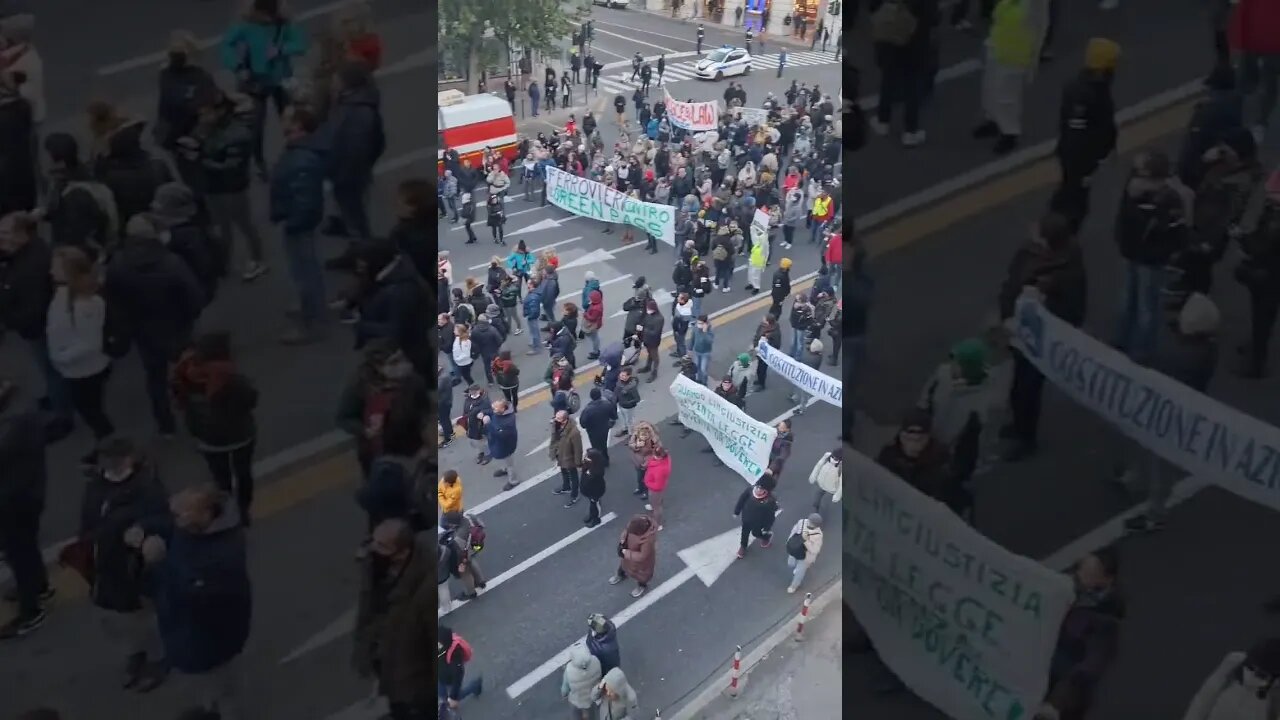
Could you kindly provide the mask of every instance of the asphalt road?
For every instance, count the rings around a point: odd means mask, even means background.
[[[273,271],[248,286],[235,279],[225,283],[199,323],[201,329],[229,329],[239,364],[261,388],[259,460],[311,443],[304,451],[330,446],[340,439],[332,422],[341,385],[356,365],[349,328],[335,324],[325,342],[304,348],[286,348],[276,341],[288,325],[283,311],[296,303],[275,229],[267,223],[266,187],[255,183],[251,197]],[[155,79],[160,60],[99,77],[96,69],[165,49],[169,28],[181,24],[200,36],[215,37],[227,18],[226,3],[187,3],[201,10],[196,17],[170,11],[168,4],[120,26],[117,32],[90,32],[89,25],[64,22],[53,1],[38,14],[41,50],[45,59],[50,107],[47,131],[66,130],[85,140],[87,133],[83,109],[90,98],[109,98],[143,118],[154,116]],[[385,47],[384,71],[379,78],[388,145],[372,196],[371,216],[377,232],[385,232],[393,222],[394,188],[401,180],[428,173],[426,146],[430,141],[423,129],[432,116],[432,105],[417,89],[429,80],[422,43],[430,18],[425,10],[397,0],[383,0],[374,6]],[[108,389],[108,411],[119,430],[147,445],[160,461],[164,478],[175,488],[205,477],[203,463],[183,436],[165,444],[159,440],[145,400],[140,363],[131,356],[118,363]],[[92,440],[84,427],[52,449],[49,506],[43,519],[42,540],[49,545],[74,533],[82,481],[75,464]],[[25,346],[13,336],[0,344],[0,372],[37,394],[44,388]],[[273,120],[268,127],[268,158],[279,149],[279,133]],[[321,239],[322,253],[338,254],[344,243],[341,239]],[[331,5],[302,5],[294,9],[302,17]],[[330,293],[337,291],[346,279],[330,275]],[[310,29],[330,19],[321,14],[306,21]],[[107,13],[109,24],[127,13]]]
[[[854,159],[853,203],[877,222],[866,235],[877,289],[865,379],[853,401],[873,418],[873,432],[886,436],[954,342],[979,332],[993,311],[995,295],[1011,256],[1045,208],[1058,172],[1050,161],[980,177],[975,171],[991,160],[968,139],[965,123],[941,123],[941,116],[967,117],[962,107],[976,107],[977,76],[942,83],[934,108],[929,145],[910,152],[880,138]],[[1121,586],[1129,604],[1118,658],[1104,680],[1091,720],[1180,716],[1205,677],[1228,651],[1243,649],[1275,629],[1259,606],[1280,588],[1269,575],[1252,570],[1265,561],[1259,549],[1275,542],[1275,524],[1268,510],[1215,488],[1194,493],[1174,509],[1164,533],[1121,540]],[[1083,553],[1120,537],[1117,515],[1131,511],[1138,500],[1114,489],[1107,480],[1121,448],[1117,434],[1051,388],[1046,394],[1039,455],[1023,463],[999,466],[977,481],[977,527],[1006,548],[1062,569]],[[1050,120],[1056,109],[1054,71],[1078,54],[1084,38],[1110,31],[1126,45],[1116,92],[1121,109],[1198,79],[1209,60],[1202,19],[1190,8],[1161,13],[1162,23],[1141,23],[1158,10],[1140,0],[1107,15],[1079,5],[1079,23],[1058,47],[1058,61],[1043,72],[1028,100],[1030,145],[1051,136]],[[1094,210],[1082,234],[1090,286],[1087,332],[1110,339],[1117,319],[1123,270],[1110,233],[1124,174],[1137,149],[1154,146],[1176,153],[1188,118],[1189,104],[1181,103],[1121,128],[1121,156],[1102,170],[1093,189]],[[1247,297],[1230,276],[1230,256],[1221,265],[1213,296],[1223,312],[1220,368],[1209,394],[1267,422],[1276,423],[1275,380],[1246,381],[1234,376],[1235,346],[1248,332]],[[851,656],[845,696],[869,717],[911,720],[945,717],[907,693],[881,698],[870,689],[871,666],[865,657]],[[885,223],[881,209],[937,182],[959,178],[950,194]],[[1156,51],[1153,38],[1175,33],[1159,43],[1186,51],[1160,54],[1160,62],[1139,62],[1133,56]],[[1269,170],[1280,156],[1274,138],[1263,150]],[[911,174],[896,171],[906,155],[913,159]]]

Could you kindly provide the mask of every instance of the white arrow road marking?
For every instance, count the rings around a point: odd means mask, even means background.
[[[651,589],[637,601],[610,618],[616,627],[620,628],[640,613],[694,578],[701,578],[708,587],[736,560],[736,551],[740,528],[735,528],[677,553],[686,566],[673,576],[655,588]],[[506,692],[511,699],[516,699],[547,677],[564,667],[569,660],[573,649],[581,641],[577,641],[555,655],[534,670],[507,687]],[[713,557],[711,553],[720,553],[729,549],[728,561],[721,557]],[[752,535],[748,541],[749,546],[755,539]]]
[[[552,218],[548,218],[510,233],[507,233],[505,237],[511,237],[527,233],[557,228],[561,225],[558,221]]]
[[[617,518],[616,513],[611,512],[601,517],[601,523],[594,527],[583,527],[563,538],[503,573],[489,580],[485,592],[490,592],[506,582],[582,538],[595,529],[608,523]],[[279,664],[286,664],[329,644],[354,632],[357,610],[353,607],[279,661]],[[446,611],[438,610],[438,617],[442,617],[471,601],[454,601],[450,610]]]
[[[609,250],[601,248],[596,248],[580,257],[571,260],[566,263],[562,263],[559,267],[560,271],[575,267],[609,261],[616,259],[614,255]]]
[[[599,528],[617,518],[616,513],[610,512],[601,517],[601,523],[593,527],[583,527],[577,530],[510,569],[487,582],[485,593],[489,593],[497,587],[582,538]],[[449,611],[438,610],[438,619],[473,601],[469,600],[455,601]]]

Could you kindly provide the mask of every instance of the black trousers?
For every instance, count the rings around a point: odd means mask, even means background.
[[[588,513],[587,522],[596,522],[601,519],[600,508],[600,503],[599,499],[587,498],[588,502]]]
[[[772,536],[772,525],[760,528],[752,528],[744,524],[741,528],[740,543],[740,547],[746,548],[748,543],[749,537],[753,535],[762,541],[767,539]]]
[[[262,95],[254,94],[250,95],[253,101],[252,131],[253,137],[252,156],[257,167],[261,169],[266,167],[264,155],[264,135],[267,112],[269,102],[274,104],[278,116],[282,116],[288,102],[285,90],[281,87],[277,86],[268,89]]]
[[[1266,369],[1270,339],[1280,306],[1280,292],[1268,289],[1250,291],[1250,318],[1251,332],[1250,359],[1255,369],[1261,372]]]
[[[1010,405],[1013,418],[1013,439],[1027,449],[1033,449],[1037,446],[1039,420],[1045,379],[1043,375],[1022,353],[1014,351],[1015,364],[1013,382],[1010,395]]]
[[[104,408],[104,399],[105,387],[111,373],[111,367],[109,366],[98,374],[83,378],[66,378],[72,404],[76,412],[91,430],[96,440],[100,440],[114,433],[114,426],[106,414]]]
[[[762,361],[757,360],[756,377],[756,383],[764,387],[766,381],[768,366]]]
[[[39,536],[40,510],[32,508],[28,513],[14,508],[0,511],[0,544],[15,581],[19,605],[19,616],[25,618],[34,616],[40,611],[39,596],[48,586],[48,577],[39,546]]]
[[[646,470],[644,467],[636,468],[636,481],[637,491],[643,496],[647,496],[648,491],[644,483],[644,478]]]
[[[438,422],[442,429],[442,441],[446,442],[452,439],[454,435],[452,418],[450,417],[451,407],[438,406]]]
[[[1078,232],[1088,213],[1090,205],[1090,179],[1095,173],[1099,163],[1095,162],[1068,161],[1060,156],[1058,158],[1061,174],[1060,184],[1051,200],[1051,209],[1063,215],[1071,224],[1073,231]]]
[[[562,490],[570,493],[571,499],[576,499],[579,494],[579,472],[577,468],[567,468],[561,467],[560,471],[562,479]]]
[[[253,459],[256,442],[251,442],[243,447],[225,451],[201,451],[215,481],[222,489],[235,497],[243,519],[248,520],[254,496],[255,483],[253,471]]]
[[[609,466],[609,458],[607,445],[608,443],[608,429],[601,432],[589,432],[587,433],[591,449],[599,450],[602,453],[605,460],[605,467]]]

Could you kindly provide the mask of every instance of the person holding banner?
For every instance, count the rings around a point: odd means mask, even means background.
[[[1099,682],[1118,653],[1120,625],[1126,613],[1126,605],[1117,586],[1119,559],[1114,548],[1108,547],[1087,555],[1078,562],[1072,572],[1078,594],[1062,623],[1056,650],[1051,663],[1049,689],[1044,703],[1033,716],[1033,720],[1085,720],[1093,703]]]
[[[824,346],[821,340],[815,338],[810,341],[800,360],[815,371],[819,371],[824,357]],[[795,415],[803,415],[810,399],[815,396],[806,393],[797,386],[789,397],[790,401],[797,404],[794,411]]]
[[[776,320],[777,316],[771,312],[767,314],[762,322],[758,327],[753,338],[752,345],[753,351],[763,337],[771,348],[781,350],[781,331]],[[768,367],[766,363],[757,361],[756,378],[753,388],[757,390],[764,390],[766,386],[767,371]]]

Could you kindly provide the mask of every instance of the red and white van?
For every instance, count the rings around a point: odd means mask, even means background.
[[[487,146],[510,160],[515,160],[517,149],[517,136],[514,116],[507,101],[496,96],[487,94],[465,95],[459,90],[438,91],[438,174],[443,177],[444,169],[443,157],[445,148],[453,149],[458,153],[460,161],[470,159],[472,168],[480,168],[484,150]]]

